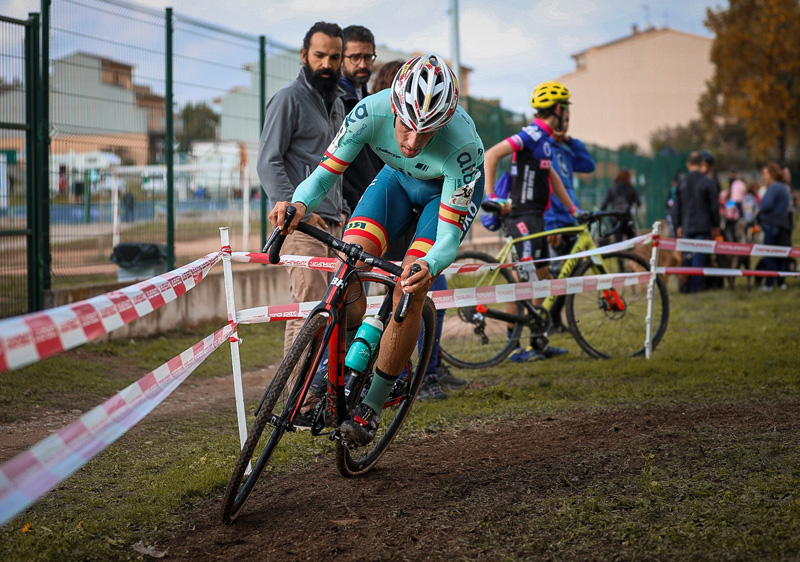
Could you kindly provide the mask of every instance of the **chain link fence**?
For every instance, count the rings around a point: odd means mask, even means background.
[[[187,263],[219,247],[218,226],[229,226],[233,250],[259,249],[266,230],[263,225],[266,206],[255,169],[265,101],[296,77],[300,67],[299,49],[180,15],[120,0],[62,0],[43,5],[43,59],[48,62],[46,112],[50,143],[40,182],[49,204],[48,218],[33,222],[51,248],[41,247],[40,254],[53,257],[50,265],[26,240],[21,224],[31,215],[26,203],[25,123],[31,128],[22,98],[25,60],[32,55],[18,49],[21,37],[5,37],[0,59],[0,122],[21,124],[3,128],[0,141],[0,170],[7,181],[0,184],[0,229],[9,235],[0,237],[0,249],[7,258],[0,272],[3,301],[25,302],[24,269],[34,259],[45,264],[44,282],[33,290],[38,294],[47,289],[136,279],[123,262],[132,254],[112,256],[118,246],[156,245],[164,249],[162,262],[148,266],[142,275]],[[620,166],[636,170],[637,185],[647,201],[648,217],[659,215],[675,166],[660,168],[650,159],[591,147],[599,168],[595,174],[580,178],[578,193],[584,208],[600,202]],[[464,102],[487,149],[527,124],[526,116],[485,101],[467,97]],[[2,317],[26,311],[23,305],[0,309]],[[28,302],[27,311],[41,308],[41,304]],[[0,34],[19,33],[4,25]]]

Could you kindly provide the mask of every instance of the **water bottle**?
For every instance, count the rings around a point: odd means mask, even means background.
[[[356,336],[345,358],[345,365],[354,371],[360,373],[365,371],[372,354],[377,346],[384,329],[383,322],[375,317],[367,317],[363,321],[357,332]]]

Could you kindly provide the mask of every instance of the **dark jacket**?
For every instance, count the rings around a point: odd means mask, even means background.
[[[352,214],[363,193],[383,166],[383,162],[374,154],[369,146],[365,146],[345,171],[343,175],[343,194]],[[359,101],[368,95],[366,85],[361,87],[361,97],[359,97],[352,83],[344,77],[340,77],[340,85],[344,93],[341,97],[347,115]]]
[[[257,162],[257,170],[259,178],[272,206],[279,201],[291,201],[296,188],[318,165],[326,149],[344,120],[345,112],[341,101],[337,96],[329,112],[321,95],[313,89],[307,80],[302,68],[297,79],[276,93],[267,103],[265,120],[260,141]],[[342,219],[344,202],[339,183],[327,193],[315,211],[320,217],[339,223]]]
[[[710,179],[699,171],[691,171],[681,179],[678,187],[676,201],[676,220],[675,229],[682,228],[684,237],[703,236],[709,236],[713,228],[718,228],[720,223],[719,208],[716,191]]]
[[[758,218],[759,223],[772,225],[778,227],[783,230],[787,230],[791,231],[792,227],[791,206],[792,195],[791,190],[787,184],[780,182],[775,182],[770,184],[760,204]]]
[[[631,207],[640,205],[640,197],[638,192],[634,186],[619,182],[615,182],[608,191],[601,208],[604,210],[609,208],[615,210],[623,210],[627,207]]]

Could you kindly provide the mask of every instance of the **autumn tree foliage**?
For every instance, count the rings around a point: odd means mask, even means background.
[[[800,2],[796,0],[730,0],[728,9],[708,10],[705,24],[716,36],[712,46],[711,58],[716,67],[716,72],[700,105],[705,122],[709,125],[719,127],[728,118],[738,119],[744,124],[752,157],[761,159],[773,157],[785,162],[787,143],[800,139]]]

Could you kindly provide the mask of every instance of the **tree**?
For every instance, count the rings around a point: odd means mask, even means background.
[[[191,141],[201,139],[212,139],[216,138],[217,127],[219,123],[219,116],[208,106],[203,101],[194,106],[191,102],[188,102],[181,111],[181,118],[183,122],[183,132],[177,136],[180,151],[188,151]]]
[[[719,117],[740,119],[744,125],[752,155],[757,158],[777,157],[781,162],[785,160],[787,143],[800,135],[800,3],[796,0],[730,0],[728,9],[715,11],[708,9],[705,26],[716,34],[710,57],[716,66],[716,72],[700,105],[705,122],[721,126]]]

